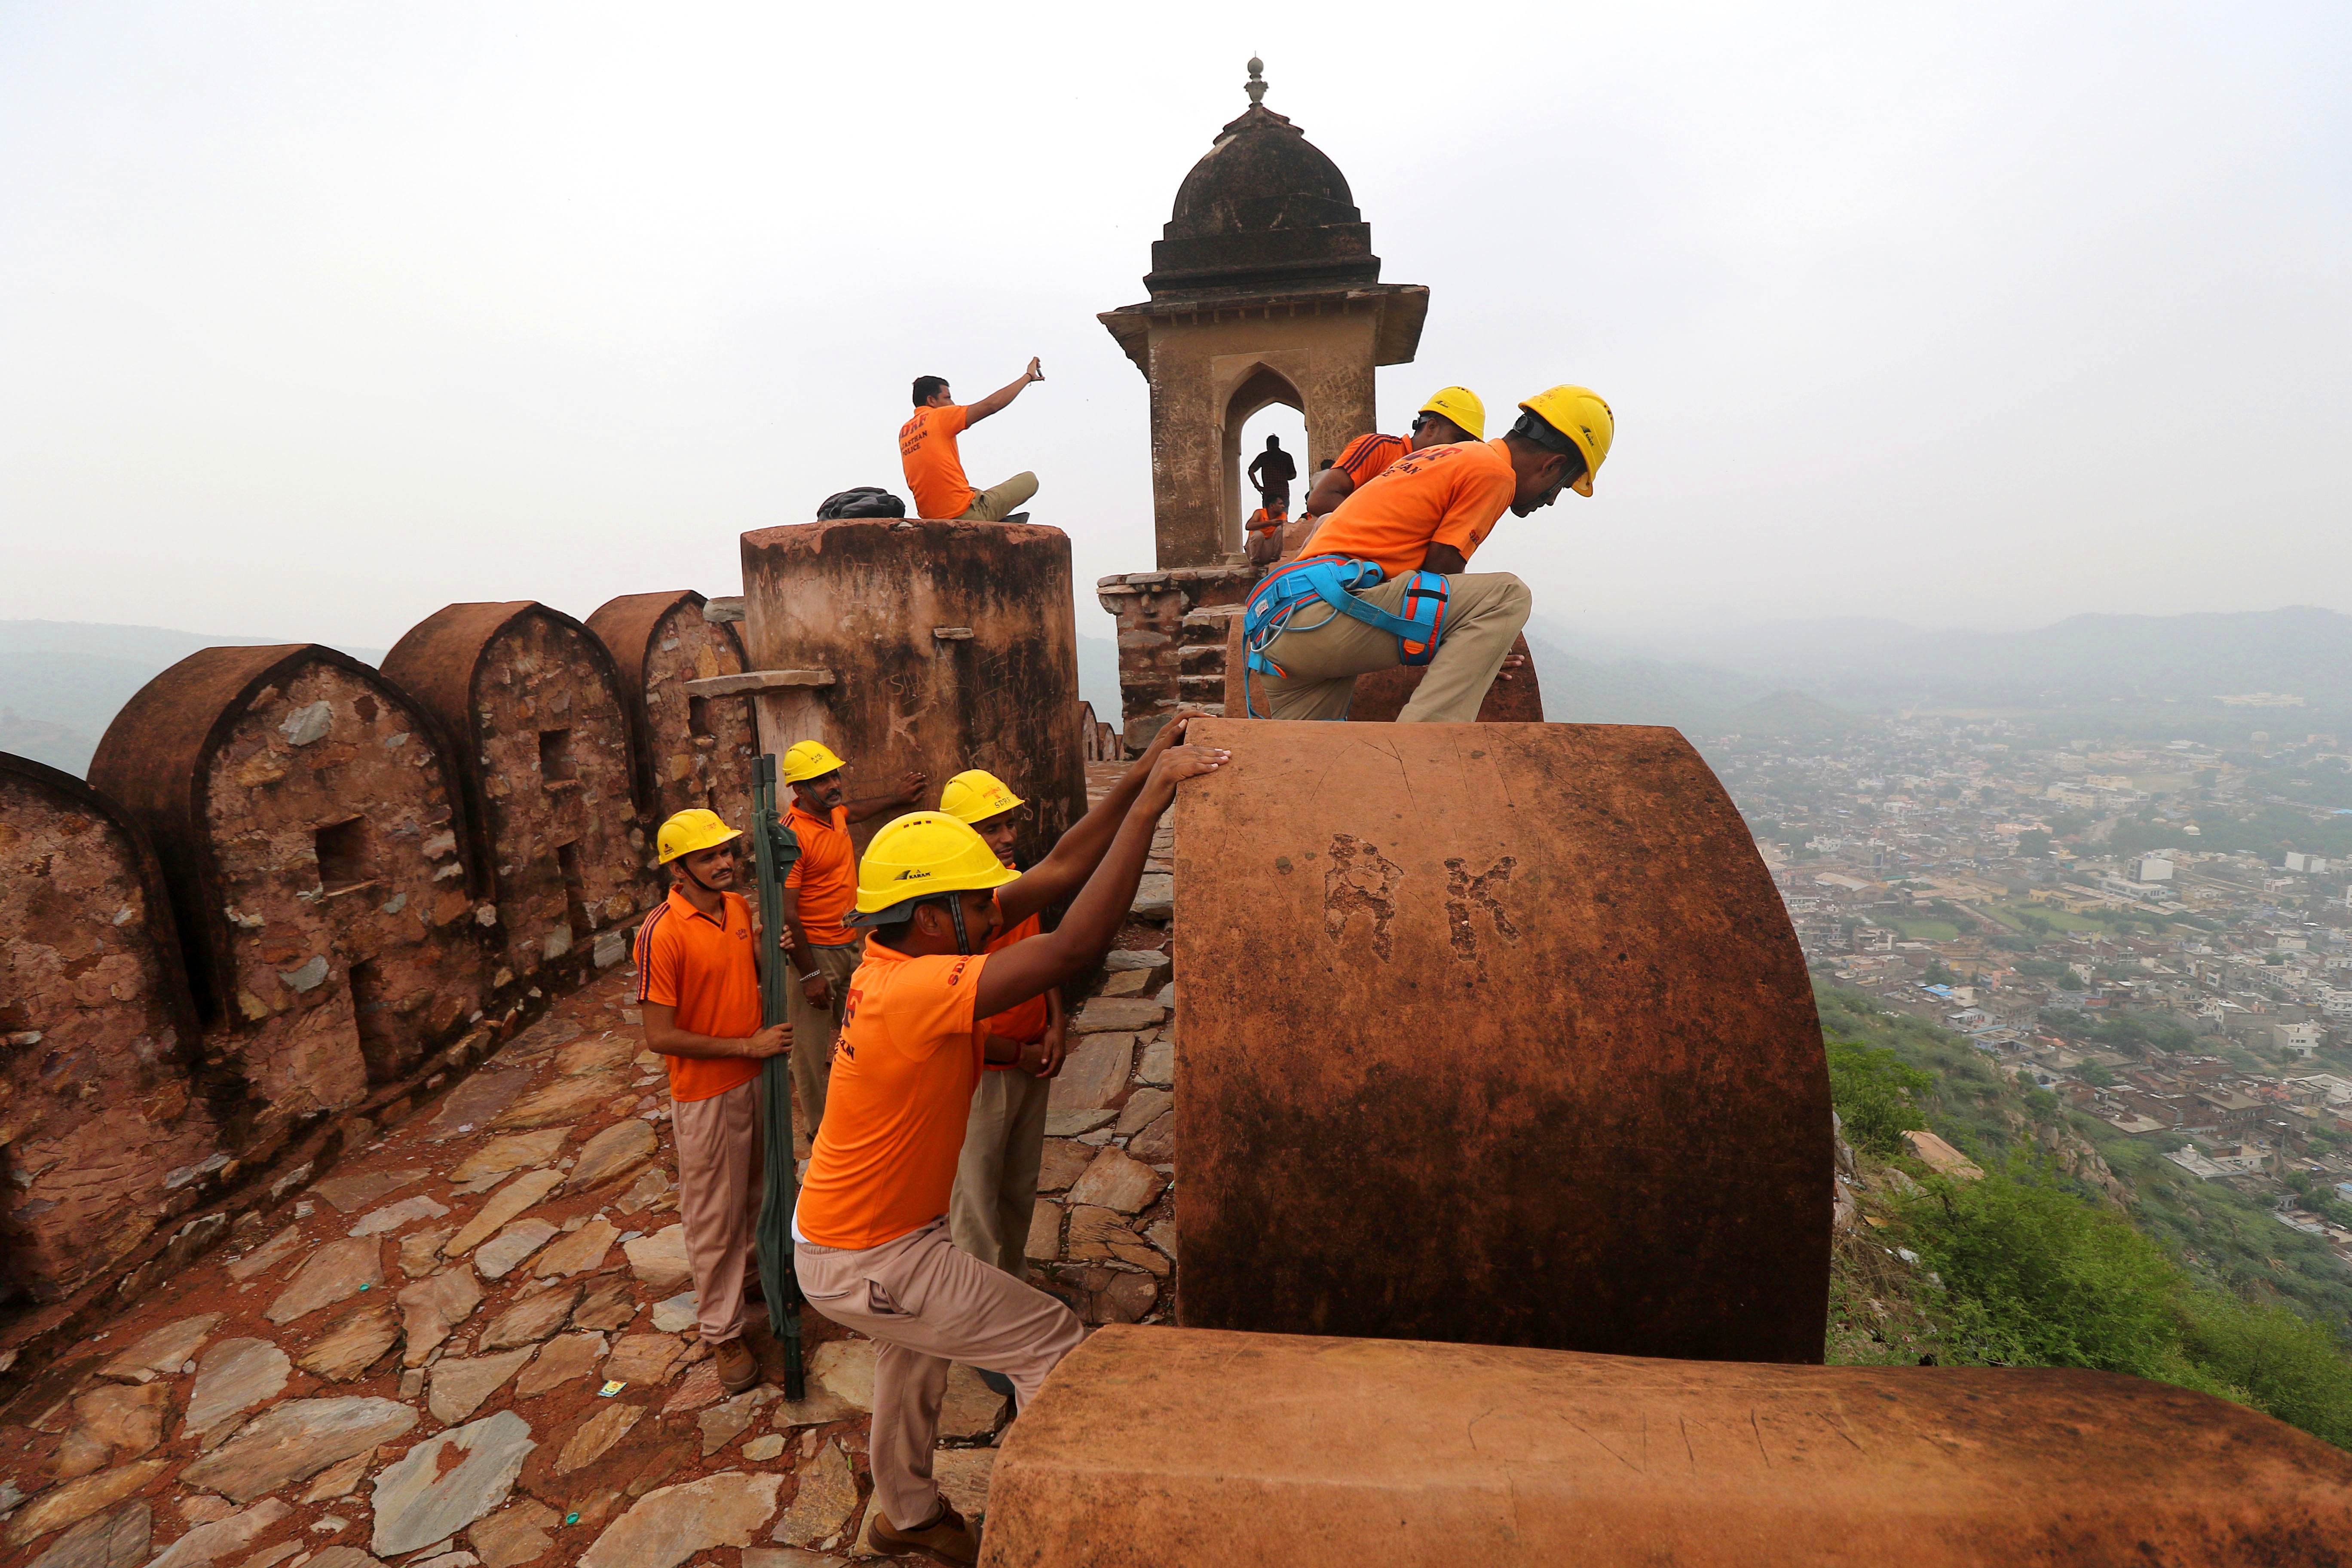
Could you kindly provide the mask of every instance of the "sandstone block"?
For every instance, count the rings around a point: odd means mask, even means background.
[[[1062,1192],[1077,1179],[1094,1157],[1094,1151],[1083,1145],[1063,1140],[1049,1140],[1045,1143],[1037,1188],[1041,1194]]]
[[[607,1381],[620,1381],[633,1385],[658,1384],[665,1379],[685,1347],[674,1334],[659,1333],[625,1334],[615,1342],[604,1369]]]
[[[1164,1089],[1144,1088],[1132,1092],[1122,1108],[1115,1131],[1116,1136],[1129,1137],[1141,1131],[1162,1114],[1171,1110],[1173,1105],[1173,1094]]]
[[[324,1244],[295,1272],[285,1289],[265,1313],[271,1321],[284,1324],[383,1283],[381,1245],[373,1237],[342,1239]]]
[[[472,1260],[474,1268],[486,1279],[500,1279],[520,1265],[560,1232],[555,1225],[542,1218],[527,1218],[509,1225],[475,1251]]]
[[[469,1251],[540,1202],[563,1183],[563,1173],[550,1170],[534,1170],[514,1177],[490,1195],[481,1209],[443,1248],[444,1256],[455,1258]]]
[[[19,1509],[8,1521],[5,1539],[11,1547],[21,1547],[45,1534],[79,1522],[109,1508],[132,1492],[140,1490],[164,1470],[167,1460],[145,1458],[69,1481],[42,1493]]]
[[[1073,1034],[1080,1035],[1110,1031],[1132,1032],[1159,1026],[1167,1017],[1167,1007],[1149,998],[1099,996],[1089,999],[1073,1018],[1070,1026]]]
[[[535,1445],[529,1424],[511,1411],[503,1411],[420,1443],[376,1477],[373,1495],[374,1524],[371,1546],[380,1556],[409,1552],[449,1538],[500,1505]],[[461,1456],[453,1468],[445,1462],[445,1453]]]
[[[194,1527],[150,1561],[146,1568],[207,1568],[224,1556],[240,1552],[290,1512],[289,1506],[277,1499],[268,1499],[220,1520]]]
[[[560,1152],[570,1129],[559,1126],[534,1131],[497,1137],[472,1153],[451,1171],[447,1179],[454,1184],[463,1184],[488,1175],[502,1174],[548,1163]]]
[[[1125,1214],[1134,1214],[1148,1206],[1166,1185],[1166,1180],[1146,1165],[1132,1159],[1116,1148],[1104,1147],[1068,1192],[1072,1205],[1096,1205]]]
[[[812,1462],[800,1466],[798,1492],[778,1520],[771,1539],[787,1544],[807,1546],[832,1543],[845,1532],[856,1513],[859,1500],[854,1468],[837,1442],[824,1443]]]
[[[209,1349],[201,1360],[184,1420],[183,1433],[205,1434],[280,1393],[291,1375],[290,1359],[273,1342],[258,1339],[236,1338],[220,1342]]]
[[[404,1340],[404,1364],[419,1367],[447,1337],[455,1325],[471,1314],[483,1298],[471,1267],[462,1262],[449,1269],[404,1288],[395,1299],[403,1313]]]
[[[357,1377],[392,1349],[401,1337],[401,1327],[394,1306],[388,1301],[354,1308],[304,1349],[298,1361],[304,1369],[331,1381],[349,1381]]]
[[[145,1500],[134,1500],[110,1513],[87,1519],[59,1536],[32,1563],[30,1568],[138,1568],[149,1559],[152,1535],[152,1510]]]
[[[686,1252],[682,1224],[668,1226],[652,1236],[636,1238],[623,1245],[634,1276],[653,1291],[667,1294],[691,1284],[692,1271]]]
[[[205,1341],[224,1314],[214,1312],[174,1321],[153,1330],[110,1359],[100,1370],[100,1375],[121,1381],[147,1383],[161,1375],[175,1375]]]
[[[562,1335],[544,1343],[532,1362],[517,1376],[515,1391],[517,1399],[529,1399],[562,1384],[594,1373],[608,1349],[603,1333],[587,1332]]]
[[[486,1352],[534,1344],[550,1338],[565,1324],[582,1293],[581,1286],[572,1285],[545,1289],[515,1303],[489,1323],[481,1335],[478,1348]]]
[[[675,1568],[698,1552],[720,1546],[747,1547],[755,1532],[773,1515],[782,1478],[774,1472],[758,1475],[731,1471],[650,1492],[603,1532],[580,1561],[580,1568]]]
[[[286,1488],[348,1458],[403,1435],[417,1422],[416,1411],[390,1400],[356,1396],[287,1401],[262,1414],[219,1448],[189,1465],[181,1474],[184,1484],[216,1491],[242,1504]]]
[[[543,1557],[551,1543],[551,1531],[561,1527],[562,1516],[537,1500],[525,1498],[477,1521],[467,1530],[467,1538],[485,1568],[515,1568]]]
[[[1092,1110],[1106,1107],[1127,1088],[1133,1057],[1133,1035],[1124,1033],[1103,1033],[1078,1037],[1066,1058],[1061,1073],[1050,1082],[1048,1111]]]
[[[463,1422],[533,1356],[533,1347],[527,1344],[520,1348],[469,1359],[446,1358],[430,1367],[426,1406],[436,1419],[447,1426]]]
[[[565,1184],[569,1192],[586,1192],[630,1177],[657,1152],[657,1138],[651,1125],[632,1117],[614,1123],[594,1135],[583,1145]]]
[[[600,1215],[593,1216],[578,1229],[548,1247],[533,1265],[533,1273],[541,1278],[574,1274],[600,1268],[621,1232],[610,1222]]]
[[[598,1406],[567,1440],[555,1463],[554,1471],[559,1477],[590,1466],[618,1442],[646,1414],[649,1406],[614,1400],[599,1402]]]

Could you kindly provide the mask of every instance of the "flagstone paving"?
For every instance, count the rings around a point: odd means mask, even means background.
[[[240,1217],[226,1245],[166,1277],[140,1305],[33,1374],[0,1413],[0,1568],[376,1568],[393,1557],[404,1567],[807,1568],[859,1556],[872,1487],[866,1449],[874,1349],[812,1311],[803,1316],[811,1364],[804,1400],[782,1397],[782,1353],[758,1305],[748,1338],[770,1381],[729,1399],[698,1336],[677,1208],[668,1100],[658,1058],[642,1050],[625,963],[550,1009],[470,1074],[317,1178],[282,1178],[276,1200]],[[1167,1037],[1168,926],[1141,918],[1129,923],[1073,1037],[1084,1056],[1055,1087],[1032,1264],[1095,1321],[1157,1321],[1173,1310],[1172,1042]],[[959,1508],[981,1513],[1006,1404],[961,1367],[951,1372],[935,1473]],[[1163,826],[1150,869],[1166,873],[1171,843]],[[1118,770],[1094,767],[1088,784],[1097,795]]]

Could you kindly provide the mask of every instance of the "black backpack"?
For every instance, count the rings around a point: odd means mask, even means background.
[[[906,514],[905,503],[897,495],[877,487],[859,487],[829,496],[818,508],[815,518],[819,521],[857,518],[903,518]]]

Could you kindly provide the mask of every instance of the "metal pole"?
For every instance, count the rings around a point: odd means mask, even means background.
[[[783,1393],[789,1400],[805,1398],[800,1307],[802,1300],[793,1268],[790,1224],[797,1195],[788,1055],[768,1058],[761,1069],[764,1191],[755,1232],[757,1261],[772,1331],[784,1345],[786,1362]],[[801,852],[795,837],[782,823],[777,807],[777,761],[772,752],[755,760],[752,831],[761,930],[761,994],[763,1025],[786,1022],[788,986],[793,981],[782,949],[782,880]]]

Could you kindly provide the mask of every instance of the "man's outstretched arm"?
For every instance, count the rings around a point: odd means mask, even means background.
[[[980,973],[975,997],[975,1016],[992,1016],[1089,970],[1109,947],[1132,902],[1158,820],[1172,802],[1180,781],[1211,773],[1227,762],[1226,752],[1190,745],[1163,753],[1156,762],[1133,811],[1126,813],[1108,855],[1085,884],[1056,931],[1021,941],[988,955]]]
[[[1033,357],[1023,375],[1005,386],[968,406],[966,413],[966,426],[976,424],[1009,405],[1024,388],[1033,381],[1042,380],[1039,359]]]
[[[1158,759],[1181,742],[1191,713],[1180,713],[1169,721],[1138,761],[1129,767],[1109,792],[1059,839],[1048,855],[1024,875],[998,890],[997,903],[1008,928],[1070,895],[1091,876],[1141,792]]]

